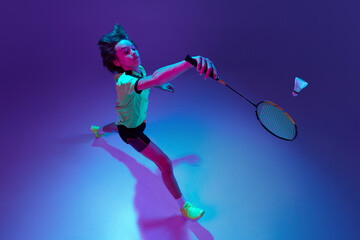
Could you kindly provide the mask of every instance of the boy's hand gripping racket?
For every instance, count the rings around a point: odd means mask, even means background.
[[[258,120],[265,129],[273,135],[279,138],[284,140],[291,141],[295,139],[297,135],[297,127],[295,123],[292,119],[287,112],[274,103],[267,101],[262,101],[256,104],[255,104],[225,83],[218,77],[215,79],[211,71],[210,77],[214,79],[222,84],[226,86],[252,104],[255,108],[255,112]],[[197,61],[188,54],[184,60],[197,67]]]

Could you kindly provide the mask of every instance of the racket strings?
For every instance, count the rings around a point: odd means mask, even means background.
[[[257,113],[259,120],[266,129],[275,135],[282,138],[289,140],[293,140],[296,136],[297,131],[294,123],[284,111],[275,105],[269,102],[264,101],[260,103],[257,107]]]

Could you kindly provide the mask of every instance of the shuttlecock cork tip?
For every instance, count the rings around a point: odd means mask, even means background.
[[[293,96],[297,96],[301,90],[305,88],[308,84],[307,82],[297,77],[295,79],[294,89],[292,93]]]

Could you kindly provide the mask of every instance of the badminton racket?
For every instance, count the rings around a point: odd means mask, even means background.
[[[268,132],[277,137],[284,140],[291,141],[295,139],[297,135],[297,127],[295,123],[288,113],[276,104],[269,101],[262,101],[256,104],[251,101],[247,98],[238,92],[221,80],[218,76],[215,79],[212,71],[210,74],[211,78],[226,86],[239,95],[255,107],[255,111],[257,119],[260,123]],[[188,54],[184,60],[197,67],[197,61]]]

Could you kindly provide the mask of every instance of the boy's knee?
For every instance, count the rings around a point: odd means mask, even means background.
[[[172,172],[172,163],[170,159],[166,158],[167,159],[163,159],[160,169],[161,171]]]

